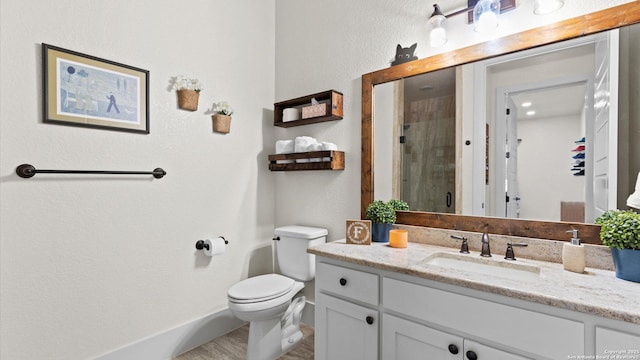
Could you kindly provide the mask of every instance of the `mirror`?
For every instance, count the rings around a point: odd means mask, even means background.
[[[596,216],[595,209],[580,221],[575,218],[560,218],[560,209],[549,217],[548,204],[533,205],[531,199],[537,196],[525,196],[529,201],[511,202],[511,208],[505,204],[505,192],[511,199],[524,198],[525,194],[538,193],[551,185],[539,181],[521,181],[515,184],[505,181],[508,170],[507,161],[501,166],[496,166],[499,151],[506,152],[490,138],[506,138],[506,127],[496,132],[496,124],[486,120],[495,118],[496,99],[502,98],[502,102],[513,100],[514,115],[524,113],[515,103],[525,96],[531,96],[540,89],[534,87],[524,88],[511,85],[497,84],[491,76],[512,71],[517,62],[532,62],[532,57],[507,61],[497,58],[485,59],[496,54],[496,47],[502,53],[521,52],[509,55],[513,58],[522,57],[522,50],[638,22],[639,18],[638,11],[628,4],[585,16],[563,21],[541,30],[537,29],[502,38],[497,42],[482,44],[421,60],[363,75],[363,129],[362,188],[361,207],[362,213],[374,196],[378,198],[403,197],[407,194],[420,193],[428,199],[415,200],[415,209],[435,212],[441,222],[438,227],[459,228],[464,216],[444,217],[445,212],[470,215],[508,216],[548,221],[546,225],[562,220],[572,222],[574,227]],[[587,132],[585,121],[576,120],[571,125],[573,132],[565,148],[565,174],[569,174],[574,184],[573,189],[578,188],[587,190],[569,196],[567,189],[557,191],[567,199],[552,199],[556,204],[562,201],[569,203],[586,202],[585,193],[593,193],[593,189],[586,189],[592,182],[598,187],[598,181],[588,182],[584,180],[587,176],[576,176],[570,171],[575,163],[576,173],[580,172],[579,162],[572,163],[569,150],[579,147],[577,134]],[[429,109],[448,109],[446,114],[437,114],[434,118],[450,119],[445,124],[454,124],[453,131],[437,124],[421,124],[411,117],[417,111],[400,104],[399,98],[409,99],[413,97],[412,87],[422,94],[439,92],[441,88],[453,87],[446,95],[438,94],[419,105],[424,113],[429,113]],[[477,101],[479,94],[467,94],[469,86],[456,86],[454,82],[462,80],[469,72],[468,68],[478,69],[477,61],[484,63],[482,70],[487,74],[485,95],[496,94],[496,90],[502,91],[501,96],[488,96],[484,102],[489,104],[479,112],[476,105],[465,105],[464,100],[470,96]],[[527,159],[535,158],[535,147],[527,149],[526,145],[535,143],[526,132],[528,120],[522,120],[518,133],[511,142],[512,151],[520,149],[520,178],[538,174]],[[562,93],[575,93],[578,99],[582,98],[583,104],[575,106],[584,108],[585,90],[596,81],[565,74],[565,83],[547,84],[550,92],[562,88]],[[616,171],[621,187],[633,185],[638,167],[638,159],[627,159],[620,157],[617,161],[620,171]],[[418,181],[412,181],[407,173],[409,166],[398,166],[400,162],[407,164],[427,162],[432,173],[420,176],[428,176],[435,185],[426,187]],[[464,132],[464,126],[469,120],[462,116],[466,112],[487,114],[475,126],[488,123],[489,143],[485,142],[479,131]],[[445,144],[435,144],[425,151],[423,142],[411,143],[412,137],[423,138],[435,133],[439,139],[448,139]],[[615,24],[593,24],[593,19],[615,18],[621,11],[631,16]],[[443,73],[450,77],[449,83],[453,85],[435,87],[433,78]],[[427,214],[400,214],[398,222],[412,221]],[[484,227],[495,227],[502,223],[496,219],[481,219]],[[612,179],[601,181],[602,187],[610,189],[618,183]],[[433,197],[425,188],[437,190],[437,205],[429,204]],[[595,230],[585,224],[585,228],[591,231],[594,243],[600,241]],[[489,170],[485,172],[484,147],[488,149]],[[591,203],[606,209],[611,203],[597,204],[602,199],[591,199]],[[395,125],[384,124],[379,122],[380,118],[394,119]],[[434,158],[417,160],[415,155],[426,153]],[[379,157],[392,166],[379,169]],[[621,149],[626,148],[629,154],[629,139],[621,142]],[[563,233],[550,238],[547,233],[545,238],[567,239]],[[547,127],[545,132],[558,133],[558,128]],[[545,39],[541,41],[522,42],[522,39]],[[414,151],[398,151],[401,145]],[[618,200],[614,194],[609,201],[615,204]],[[393,110],[385,112],[384,102]],[[563,114],[568,116],[580,118],[580,114]],[[381,133],[392,139],[381,140]],[[398,146],[401,135],[406,142]],[[634,162],[635,170],[630,170],[630,162]],[[445,96],[454,100],[443,103]],[[550,179],[551,184],[558,184],[558,180]],[[390,97],[380,100],[386,92]],[[374,102],[376,113],[371,114]],[[619,198],[627,198],[621,191]],[[559,229],[570,227],[564,223]],[[552,61],[548,53],[545,60]],[[468,140],[471,145],[461,145]],[[430,78],[426,83],[421,77]],[[477,77],[470,82],[476,84]],[[507,191],[520,188],[513,193]],[[375,143],[375,164],[373,153]],[[539,224],[533,220],[532,225]]]

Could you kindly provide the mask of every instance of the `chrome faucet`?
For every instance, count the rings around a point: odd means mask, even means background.
[[[485,257],[491,257],[490,245],[489,236],[486,232],[482,235],[482,239],[481,241],[482,245],[481,252],[480,256]]]

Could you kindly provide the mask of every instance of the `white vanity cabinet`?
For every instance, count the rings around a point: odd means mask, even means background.
[[[522,352],[549,359],[565,359],[569,355],[580,355],[584,353],[584,327],[583,323],[507,305],[450,292],[388,277],[383,277],[383,300],[385,311],[392,311],[424,323],[443,328],[452,329],[462,334],[466,334]],[[524,359],[521,357],[503,357],[505,359]]]
[[[633,355],[640,359],[640,325],[509,297],[508,290],[502,295],[476,290],[384,269],[380,269],[316,255],[315,360],[351,359],[374,360],[398,360],[423,358],[433,360],[520,360],[533,359],[537,360],[595,358],[595,355]]]
[[[398,360],[415,359],[418,354],[420,358],[432,360],[478,360],[482,359],[493,360],[528,360],[526,358],[493,348],[464,338],[431,328],[427,326],[384,313],[382,331],[382,359],[389,360]]]
[[[363,360],[378,359],[378,351],[379,317],[378,313],[379,295],[379,275],[324,263],[319,261],[316,266],[315,349],[315,359],[336,360],[336,359]]]

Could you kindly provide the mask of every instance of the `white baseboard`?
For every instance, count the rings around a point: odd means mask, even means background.
[[[133,360],[148,359],[169,360],[185,352],[208,342],[242,326],[244,322],[234,317],[228,308],[222,310],[146,338],[99,356],[94,360]],[[303,311],[301,322],[313,327],[315,323],[314,318],[315,304],[307,302]]]
[[[102,355],[95,358],[97,360],[133,360],[148,359],[169,360],[185,352],[208,342],[233,330],[242,326],[244,322],[234,317],[228,308],[214,313],[210,314],[179,326],[151,336]]]

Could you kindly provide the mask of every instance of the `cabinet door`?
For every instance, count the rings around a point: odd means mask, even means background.
[[[322,293],[316,293],[315,323],[315,360],[334,360],[338,359],[361,360],[373,360],[378,359],[378,312],[369,308],[335,298]]]
[[[387,360],[410,360],[417,359],[440,360],[463,360],[463,339],[460,337],[432,329],[432,328],[390,315],[384,314],[382,321],[382,359]]]
[[[640,327],[637,334],[632,334],[615,330],[600,327],[596,327],[596,355],[602,356],[603,358],[608,357],[614,359],[617,355],[621,359],[625,358],[632,359],[640,359]]]
[[[527,360],[528,358],[523,357],[516,355],[500,350],[486,346],[470,340],[464,339],[464,359],[467,360]]]

